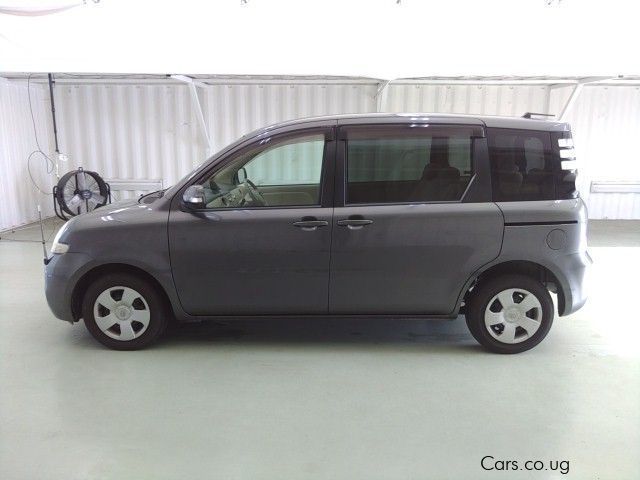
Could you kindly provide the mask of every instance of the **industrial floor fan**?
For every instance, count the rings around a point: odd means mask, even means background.
[[[95,172],[84,170],[81,166],[76,170],[70,171],[61,177],[58,183],[53,189],[54,207],[56,215],[60,218],[66,221],[71,217],[94,210],[111,202],[110,186]]]

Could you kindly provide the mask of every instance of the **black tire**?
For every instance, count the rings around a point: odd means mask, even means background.
[[[115,350],[136,350],[144,348],[158,340],[168,325],[169,309],[164,298],[153,285],[138,276],[127,273],[110,273],[99,278],[90,285],[84,296],[82,304],[82,313],[85,325],[94,338],[104,345]],[[100,329],[94,316],[94,305],[100,294],[113,287],[129,287],[138,292],[146,303],[149,311],[149,320],[145,330],[138,336],[131,340],[120,340],[110,337]]]
[[[549,331],[553,322],[554,312],[554,305],[549,292],[542,283],[526,275],[510,274],[494,278],[481,283],[475,287],[467,304],[465,317],[468,328],[475,339],[488,350],[495,353],[508,354],[519,353],[533,348],[545,338]],[[485,325],[484,314],[489,303],[498,293],[511,288],[526,290],[535,296],[541,307],[540,325],[537,331],[530,337],[518,343],[504,343],[493,337]]]

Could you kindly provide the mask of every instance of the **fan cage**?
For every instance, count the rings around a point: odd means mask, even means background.
[[[65,221],[74,216],[92,211],[111,202],[111,197],[110,186],[95,172],[79,168],[63,175],[53,189],[53,197],[54,209],[57,216]]]

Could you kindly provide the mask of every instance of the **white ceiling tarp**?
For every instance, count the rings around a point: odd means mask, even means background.
[[[183,0],[179,1],[139,0],[87,0],[85,4],[57,13],[36,16],[0,14],[0,72],[32,72],[174,73],[236,75],[329,75],[360,76],[387,79],[457,75],[582,76],[640,75],[640,57],[637,33],[640,3],[634,0],[438,0],[272,0]],[[0,0],[0,10],[14,8],[54,9],[79,2],[72,0]]]

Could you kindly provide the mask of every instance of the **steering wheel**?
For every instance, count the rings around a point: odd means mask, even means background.
[[[253,201],[257,203],[259,207],[260,206],[266,206],[267,203],[263,196],[259,191],[255,184],[247,178],[244,182],[248,187],[248,191]]]

